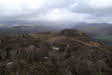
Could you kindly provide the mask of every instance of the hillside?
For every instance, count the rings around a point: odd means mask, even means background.
[[[112,53],[111,51],[106,49],[103,45],[90,37],[85,33],[82,32],[78,30],[72,29],[66,29],[59,32],[41,32],[24,35],[12,37],[1,37],[0,40],[0,75],[111,75],[112,71],[112,66],[111,68],[112,63],[111,62],[112,56],[111,58]]]

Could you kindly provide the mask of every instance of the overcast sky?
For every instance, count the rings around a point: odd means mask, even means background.
[[[112,23],[112,0],[0,0],[0,21],[1,23],[8,22],[27,22],[50,22],[54,23],[59,22],[59,23],[63,22],[74,23],[82,22],[95,23]]]

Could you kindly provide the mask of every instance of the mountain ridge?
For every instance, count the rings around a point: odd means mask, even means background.
[[[111,55],[111,51],[105,49],[103,45],[90,37],[85,33],[82,32],[78,30],[72,29],[66,29],[58,32],[40,32],[27,35],[12,37],[6,37],[0,38],[0,61],[0,74],[5,75],[12,75],[12,74],[16,75],[18,74],[23,75],[27,74],[28,75],[78,75],[76,74],[83,75],[96,75],[99,73],[101,73],[105,75],[111,75],[111,65],[111,60],[109,59]]]

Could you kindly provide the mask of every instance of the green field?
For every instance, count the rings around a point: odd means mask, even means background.
[[[98,35],[94,37],[95,39],[107,41],[112,41],[112,35]]]
[[[97,35],[92,38],[95,38],[97,40],[101,41],[106,47],[112,48],[112,35]]]

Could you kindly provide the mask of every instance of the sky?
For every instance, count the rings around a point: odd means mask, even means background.
[[[27,23],[31,22],[31,23],[35,22],[39,23],[37,22],[49,23],[47,22],[56,23],[74,23],[84,22],[89,23],[112,23],[112,5],[112,0],[0,0],[0,23],[8,23],[12,22],[14,23],[21,22]]]

